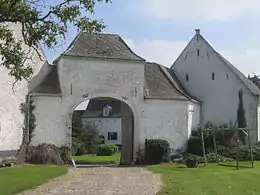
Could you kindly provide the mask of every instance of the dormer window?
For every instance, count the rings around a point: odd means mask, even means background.
[[[111,115],[110,114],[112,113],[112,107],[108,105],[106,105],[103,109],[103,116],[107,117]]]

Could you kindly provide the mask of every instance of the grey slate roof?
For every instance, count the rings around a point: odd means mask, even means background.
[[[186,100],[190,100],[194,99],[189,95],[183,87],[180,82],[175,75],[170,69],[158,64],[154,63],[147,62],[145,66],[145,87],[144,91],[145,95],[144,94],[145,99],[171,99]]]
[[[48,74],[47,74],[39,85],[31,91],[30,92],[30,93],[34,93],[51,94],[61,94],[61,91],[59,79],[57,71],[57,66],[48,64],[47,66],[49,66],[50,70]]]
[[[64,53],[63,55],[68,56],[76,56],[96,58],[115,59],[124,60],[145,61],[145,60],[133,52],[119,35],[115,34],[103,34],[105,33],[89,34],[81,32],[80,32],[73,41],[69,47]]]
[[[117,35],[105,34],[98,34],[92,35],[81,33],[79,33],[68,49],[63,55],[93,57],[97,58],[110,59],[133,60],[145,61],[134,53],[132,51],[125,43],[121,37]],[[149,99],[169,99],[190,100],[194,100],[183,87],[180,82],[175,75],[170,69],[158,64],[154,63],[145,63],[145,85],[144,98]],[[48,73],[38,87],[35,88],[32,92],[34,93],[61,94],[60,85],[57,70],[57,66],[48,65],[52,68],[49,73]],[[90,101],[89,108],[90,109],[97,106],[97,104],[102,107],[100,103],[95,101]],[[115,105],[111,107],[121,108],[117,105]]]

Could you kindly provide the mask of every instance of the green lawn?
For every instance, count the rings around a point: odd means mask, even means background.
[[[237,170],[233,167],[226,167],[214,165],[209,165],[208,167],[192,168],[188,169],[183,165],[160,165],[148,166],[147,169],[161,174],[164,181],[164,186],[159,194],[164,195],[170,194],[171,195],[260,195],[260,187],[259,183],[260,173],[260,162],[255,162],[255,169],[244,168]],[[249,165],[251,163],[246,163]]]
[[[80,163],[93,164],[108,164],[119,163],[120,161],[120,153],[118,153],[112,156],[103,156],[89,155],[77,156],[73,156],[73,158],[76,162]]]
[[[36,165],[29,165],[27,166],[18,167],[10,168],[1,168],[0,171],[0,194],[3,195],[12,195],[23,191],[29,189],[34,188],[43,183],[51,179],[66,173],[67,172],[67,168],[63,166],[50,166]]]

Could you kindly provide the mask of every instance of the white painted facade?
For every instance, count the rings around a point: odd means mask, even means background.
[[[77,105],[84,101],[94,98],[103,97],[115,98],[116,99],[126,103],[132,110],[134,115],[135,121],[134,125],[135,133],[135,139],[134,146],[137,151],[138,147],[138,141],[139,133],[141,129],[140,124],[140,105],[142,105],[143,99],[144,73],[144,62],[109,60],[92,59],[90,58],[63,56],[57,63],[60,84],[62,92],[62,96],[43,96],[40,94],[34,94],[36,108],[34,113],[36,117],[37,125],[35,129],[35,135],[32,140],[32,144],[35,145],[42,143],[50,143],[55,144],[58,146],[70,146],[71,140],[71,128],[72,114]],[[46,113],[51,113],[52,117]],[[47,105],[54,105],[52,106],[45,106]]]
[[[144,100],[143,109],[141,116],[142,131],[140,132],[139,142],[143,144],[145,139],[154,139],[158,138],[162,139],[166,139],[170,144],[172,149],[184,149],[191,132],[191,129],[197,127],[200,123],[200,105],[188,101],[168,100]]]
[[[24,118],[19,109],[21,103],[25,102],[25,96],[28,94],[27,81],[24,80],[20,82],[17,82],[14,88],[14,92],[12,89],[13,83],[16,81],[8,75],[8,71],[5,67],[1,66],[0,69],[0,73],[1,77],[0,82],[0,139],[0,154],[10,151],[15,151],[19,149],[21,143],[22,137],[22,129]],[[45,63],[46,59],[41,49],[39,49],[39,53],[41,54],[41,58],[33,49],[29,54],[32,59],[25,62],[32,67],[34,71],[34,75],[38,73],[39,70],[42,66]],[[15,38],[20,39],[22,38],[21,31],[21,26],[18,24],[10,24],[9,22],[8,26],[14,33]],[[24,44],[24,49],[29,49]]]
[[[239,98],[238,97],[239,88],[243,90],[243,95],[245,115],[247,122],[247,126],[251,131],[253,142],[259,141],[258,112],[259,96],[253,94],[243,82],[226,63],[206,41],[199,33],[193,37],[193,38],[172,66],[172,68],[184,86],[189,92],[193,96],[201,100],[202,104],[202,117],[202,124],[209,122],[216,124],[230,124],[230,122],[235,123],[237,119],[237,111]]]
[[[62,94],[34,93],[30,94],[35,103],[36,126],[32,140],[33,145],[44,143],[54,144],[58,146],[71,146],[71,135],[72,115],[76,107],[81,103],[94,98],[113,98],[125,103],[132,110],[134,118],[134,142],[134,156],[144,145],[145,139],[158,138],[168,140],[172,149],[184,149],[192,130],[200,124],[211,122],[218,124],[235,122],[238,104],[238,90],[242,88],[244,93],[244,105],[248,127],[251,131],[253,142],[259,140],[260,126],[258,122],[260,118],[259,109],[259,97],[252,92],[225,63],[214,50],[205,40],[194,36],[194,37],[173,65],[172,69],[188,92],[194,97],[198,98],[200,102],[189,99],[160,99],[160,97],[148,99],[144,99],[144,90],[146,85],[145,70],[145,61],[117,60],[63,55],[55,62]],[[1,129],[0,134],[0,150],[18,149],[21,142],[21,128],[23,124],[23,117],[18,109],[27,92],[25,83],[17,85],[17,94],[11,94],[11,81],[4,69],[0,69],[0,74],[5,78],[0,81],[1,91],[0,111],[5,114],[0,116]],[[38,85],[51,70],[50,65],[39,63],[38,69],[42,67],[29,86],[29,91]],[[118,125],[123,126],[123,120],[112,122],[114,118],[109,122],[99,122],[98,126],[108,125],[104,134],[106,138],[108,129],[115,129]],[[124,142],[124,137],[121,131],[120,139],[120,143]],[[6,105],[5,100],[13,102]],[[211,78],[214,72],[214,80]],[[164,74],[168,74],[164,69]],[[100,128],[103,133],[103,127]]]
[[[134,117],[134,156],[140,148],[144,146],[145,139],[156,138],[167,139],[170,143],[172,148],[178,149],[182,149],[185,145],[192,128],[198,125],[200,120],[199,110],[199,105],[188,101],[170,100],[145,100],[143,91],[144,85],[144,62],[140,62],[122,61],[93,59],[81,57],[75,57],[65,56],[57,62],[60,83],[62,90],[62,97],[44,96],[33,94],[36,106],[35,113],[37,124],[35,131],[35,135],[32,140],[32,144],[35,145],[42,143],[51,143],[60,146],[69,146],[71,141],[71,117],[74,110],[79,104],[87,99],[102,97],[114,98],[127,104],[132,109]],[[192,114],[188,114],[191,110]]]
[[[121,118],[105,117],[102,118],[82,118],[82,122],[83,126],[87,126],[90,125],[94,127],[98,130],[100,135],[104,136],[105,140],[105,143],[119,145],[121,145],[122,141],[121,131],[122,127],[121,121],[122,122]],[[108,134],[110,133],[116,133],[117,135],[117,139],[115,140],[110,139]]]

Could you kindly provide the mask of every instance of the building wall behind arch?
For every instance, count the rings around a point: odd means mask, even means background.
[[[7,154],[9,155],[14,153],[10,151],[16,151],[20,146],[22,139],[22,128],[24,120],[24,116],[21,113],[19,109],[21,103],[25,102],[25,97],[28,92],[27,85],[27,81],[25,80],[16,83],[14,87],[14,92],[12,89],[13,84],[16,80],[8,75],[9,71],[4,67],[0,65],[0,77],[1,75],[0,84],[0,144],[0,156]],[[34,75],[37,74],[41,67],[45,63],[46,59],[40,47],[38,53],[42,54],[40,58],[36,51],[32,50],[29,54],[31,59],[27,60],[28,64],[32,67],[34,71]],[[21,29],[21,25],[12,23],[7,23],[8,27],[13,31],[15,38],[20,39],[22,38]],[[28,48],[24,43],[23,48],[27,50]]]

